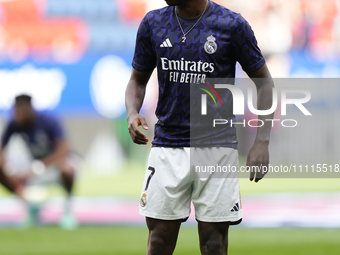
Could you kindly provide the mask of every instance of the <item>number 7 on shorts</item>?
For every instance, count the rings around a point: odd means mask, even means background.
[[[151,172],[148,178],[145,189],[144,189],[146,192],[149,186],[150,181],[153,176],[155,173],[155,168],[151,167],[150,167],[147,169],[151,171]]]

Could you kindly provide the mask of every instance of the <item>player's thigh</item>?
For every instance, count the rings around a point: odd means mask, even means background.
[[[226,249],[228,245],[228,234],[230,223],[231,222],[206,222],[198,221],[198,228],[200,244],[202,246],[207,246],[209,243],[214,245],[218,247],[223,247]]]
[[[149,230],[151,238],[152,236],[161,238],[170,242],[175,242],[177,239],[182,220],[162,220],[146,217],[146,222]]]
[[[239,182],[237,170],[238,168],[238,151],[230,148],[197,148],[194,153],[191,154],[192,158],[192,162],[201,167],[201,169],[211,167],[216,167],[208,169],[215,169],[215,172],[211,173],[207,172],[202,175],[198,174],[194,179],[192,198],[193,203],[195,207],[196,219],[203,222],[228,222],[239,223],[242,217],[242,212],[240,196]]]
[[[189,149],[183,148],[157,148],[159,147],[151,149],[140,201],[140,214],[147,217],[163,220],[177,220],[187,218],[190,213],[190,209],[192,185],[192,181],[190,178],[189,158],[190,154]]]

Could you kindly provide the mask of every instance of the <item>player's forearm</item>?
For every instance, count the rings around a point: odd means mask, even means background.
[[[272,79],[267,79],[264,84],[262,84],[258,90],[257,97],[258,95],[258,102],[257,106],[258,110],[267,110],[271,108],[272,107],[273,99],[273,91],[274,85]],[[270,120],[274,118],[274,113],[267,115],[259,115],[258,118],[260,121],[259,126],[262,126],[258,128],[256,137],[255,142],[268,143],[269,143],[270,138],[270,134],[272,125],[272,121],[267,121],[265,120]]]
[[[54,152],[42,160],[46,167],[47,167],[54,164],[58,164],[64,161],[66,158],[69,152],[68,146],[66,142],[62,141],[64,142],[59,142]]]
[[[147,84],[150,78],[153,71],[146,72],[142,72],[137,70],[133,68],[132,71],[130,79],[126,89],[125,97],[125,101],[128,119],[130,118],[129,117],[135,114],[139,114],[141,108],[144,100],[146,89]]]
[[[136,80],[130,80],[127,86],[125,97],[125,102],[126,106],[127,114],[128,117],[134,114],[138,114],[139,113],[143,103],[145,95],[146,89],[146,85],[139,84]]]

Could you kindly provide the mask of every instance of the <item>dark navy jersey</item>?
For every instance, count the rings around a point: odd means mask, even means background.
[[[210,1],[205,13],[202,18],[187,36],[184,43],[183,36],[175,14],[175,7],[171,6],[149,12],[142,21],[137,34],[136,47],[132,67],[143,72],[150,72],[157,66],[159,87],[159,95],[156,113],[158,121],[155,127],[155,134],[152,146],[165,147],[215,146],[237,148],[235,127],[224,127],[217,132],[206,132],[206,135],[200,135],[196,137],[190,133],[190,87],[194,84],[206,84],[209,78],[235,78],[236,61],[240,63],[244,71],[248,73],[257,70],[266,63],[262,55],[253,32],[249,24],[241,15]],[[227,92],[226,95],[220,95],[223,101],[223,107],[228,114],[228,119],[235,118],[232,114],[232,99]],[[179,16],[179,20],[185,32],[189,31],[199,18],[187,19]]]
[[[30,124],[25,126],[18,125],[14,120],[10,121],[2,137],[2,142],[1,147],[3,148],[9,143],[10,137],[14,134],[20,134],[27,145],[31,153],[33,158],[38,159],[42,159],[51,154],[55,150],[56,144],[58,140],[64,137],[64,133],[62,128],[59,122],[54,118],[50,116],[44,114],[36,113],[34,121]]]

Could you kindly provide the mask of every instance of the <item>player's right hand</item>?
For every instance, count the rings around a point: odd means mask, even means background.
[[[143,116],[139,114],[133,114],[135,115],[130,115],[127,120],[128,120],[128,129],[131,137],[134,143],[142,145],[146,145],[148,142],[148,140],[145,134],[140,131],[139,126],[142,126],[144,130],[148,130],[148,126],[144,116]]]

